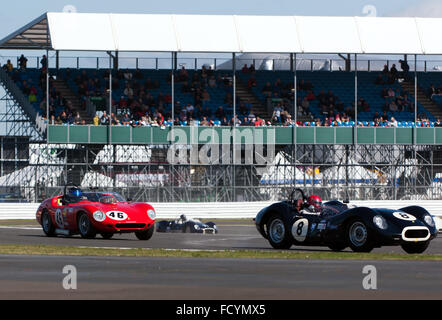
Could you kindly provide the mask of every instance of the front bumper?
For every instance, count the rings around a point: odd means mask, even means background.
[[[128,233],[139,232],[144,231],[152,227],[156,224],[153,222],[120,222],[110,223],[106,221],[103,223],[95,222],[94,225],[95,229],[99,232],[108,233]]]
[[[428,229],[427,227],[413,227],[404,227],[402,230],[392,233],[387,230],[376,230],[374,238],[376,243],[380,246],[399,245],[404,243],[421,242],[431,241],[433,239],[437,236],[437,231]]]

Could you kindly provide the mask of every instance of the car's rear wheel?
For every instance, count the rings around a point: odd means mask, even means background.
[[[112,238],[114,234],[112,233],[101,233],[102,238],[106,239],[107,240],[111,239]]]
[[[371,231],[362,220],[355,220],[349,224],[347,231],[348,238],[348,242],[351,249],[355,252],[371,252],[374,247],[372,240],[372,236]]]
[[[428,247],[430,242],[428,241],[424,241],[426,242],[408,243],[403,243],[401,246],[404,251],[409,254],[422,254]]]
[[[146,241],[150,239],[153,235],[155,230],[155,224],[148,229],[144,231],[139,232],[135,232],[136,237],[140,240]]]
[[[52,237],[56,236],[55,230],[56,230],[49,213],[48,211],[44,211],[42,214],[41,221],[42,219],[42,228],[47,237]]]
[[[270,217],[267,223],[267,228],[268,240],[272,247],[276,249],[289,249],[292,245],[292,241],[289,229],[285,224],[282,218],[279,214],[275,214]]]
[[[87,214],[85,213],[81,213],[78,218],[78,226],[81,237],[87,239],[91,239],[95,238],[97,233],[90,220]]]

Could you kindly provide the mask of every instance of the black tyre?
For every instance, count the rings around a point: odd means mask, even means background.
[[[106,239],[107,240],[111,239],[112,238],[114,234],[112,233],[101,233],[102,238]]]
[[[351,249],[355,252],[370,252],[374,249],[374,244],[372,240],[372,232],[363,221],[358,219],[351,222],[348,227],[347,231],[348,243]]]
[[[336,243],[338,244],[332,244],[327,246],[331,249],[331,250],[335,252],[339,252],[342,251],[348,247],[346,244],[342,244]]]
[[[56,229],[53,223],[49,213],[48,211],[44,211],[42,214],[41,221],[42,219],[42,228],[44,233],[49,237],[55,237],[56,235],[55,231]]]
[[[192,229],[190,223],[186,223],[183,227],[182,231],[184,232],[182,233],[192,233]]]
[[[136,237],[140,240],[146,241],[150,239],[153,235],[155,230],[155,226],[153,225],[148,229],[144,231],[138,232],[135,233]]]
[[[424,242],[410,243],[403,243],[401,246],[404,251],[409,254],[422,254],[428,247],[430,242],[428,241]]]
[[[85,239],[91,239],[95,238],[97,233],[90,220],[87,214],[85,213],[81,213],[78,217],[78,227],[81,237]]]
[[[283,218],[278,214],[273,214],[269,219],[267,223],[267,230],[268,240],[272,247],[276,249],[288,249],[292,246],[293,242],[291,237],[290,230],[284,222]]]

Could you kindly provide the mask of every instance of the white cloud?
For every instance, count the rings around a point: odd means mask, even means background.
[[[415,5],[409,7],[393,15],[393,16],[406,17],[442,17],[442,1],[438,0],[422,0],[424,1],[419,1],[419,3]]]

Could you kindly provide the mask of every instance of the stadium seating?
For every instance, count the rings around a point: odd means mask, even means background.
[[[308,81],[313,84],[315,96],[322,90],[326,93],[330,90],[347,107],[351,107],[354,103],[354,73],[348,72],[337,72],[319,71],[315,72],[299,71],[297,79]],[[370,110],[366,112],[359,110],[358,115],[358,125],[371,126],[376,113],[382,116],[385,99],[381,95],[381,91],[385,88],[389,88],[402,90],[399,83],[384,85],[376,85],[375,82],[380,72],[358,72],[358,97],[366,100],[370,106]],[[221,120],[214,115],[219,106],[223,106],[228,120],[233,116],[232,106],[225,103],[226,94],[232,91],[232,87],[226,84],[221,80],[224,74],[229,72],[217,71],[213,75],[217,78],[217,87],[206,87],[211,99],[203,104],[202,108],[209,107],[212,113],[211,120],[221,124]],[[69,77],[66,68],[58,71],[52,70],[50,74],[55,74],[66,82],[72,91],[78,94],[79,90],[76,79],[84,73],[89,78],[98,78],[100,95],[105,96],[107,87],[105,79],[106,70],[85,69],[81,70],[73,69],[69,71]],[[171,91],[170,76],[170,70],[142,70],[142,79],[138,80],[134,77],[131,81],[143,84],[148,78],[159,85],[155,88],[147,90],[155,100],[161,95],[170,95]],[[266,97],[261,91],[268,81],[272,86],[279,78],[285,86],[293,82],[293,73],[286,71],[257,71],[254,75],[256,82],[256,87],[252,87],[252,91],[265,105]],[[15,74],[14,79],[22,90],[24,81],[37,89],[37,100],[32,104],[36,110],[40,112],[40,104],[44,98],[45,94],[40,87],[40,70],[34,69],[28,69]],[[183,83],[179,82],[175,87],[175,98],[183,107],[189,104],[194,104],[194,94],[182,90]],[[424,90],[432,83],[438,84],[442,83],[441,73],[435,72],[419,73],[420,84]],[[414,113],[406,110],[401,112],[388,113],[388,117],[394,117],[398,122],[398,126],[413,126]],[[126,79],[119,79],[117,88],[113,88],[113,101],[118,104],[124,95],[124,89],[127,83]],[[321,112],[316,99],[310,102],[310,111],[313,117],[324,120],[325,116]],[[422,105],[418,103],[418,113],[427,115],[429,121],[436,121],[435,117],[426,110]],[[243,83],[247,83],[251,75],[238,72],[240,78]],[[63,106],[56,105],[55,115],[58,116],[63,110]],[[307,95],[308,91],[298,91],[298,95],[301,100]],[[337,125],[344,126],[354,126],[356,122],[352,121]],[[164,104],[165,112],[171,112],[171,104]],[[188,71],[189,83],[196,71]],[[442,104],[442,96],[437,96],[435,101]],[[413,94],[409,92],[409,100],[414,101]],[[317,126],[314,122],[304,124],[310,126]],[[135,74],[135,70],[130,70],[131,74]],[[198,117],[196,121],[202,121]],[[181,125],[187,125],[183,121]]]
[[[345,107],[354,105],[355,97],[355,90],[354,86],[355,82],[354,73],[344,72],[336,72],[320,71],[312,72],[300,71],[297,76],[299,80],[309,81],[313,85],[315,96],[322,90],[326,93],[331,90],[336,97],[344,103]],[[358,72],[358,98],[364,98],[370,106],[370,112],[365,112],[358,109],[358,121],[371,122],[377,112],[379,115],[383,115],[383,107],[385,103],[385,99],[381,97],[381,93],[384,88],[391,88],[395,91],[397,89],[401,90],[401,86],[398,82],[386,85],[376,85],[375,82],[380,72]],[[269,82],[272,86],[279,78],[283,84],[294,83],[293,73],[286,71],[257,71],[254,75],[256,82],[256,86],[251,89],[257,97],[264,103],[268,97],[260,91]],[[407,111],[388,113],[389,118],[393,117],[398,121],[402,122],[407,121],[414,121],[414,113]],[[317,100],[310,101],[310,110],[314,118],[318,118],[324,120],[325,116],[321,112]],[[418,114],[426,114],[430,121],[436,121],[435,117],[428,112],[421,104],[418,104]],[[240,74],[244,83],[248,83],[251,74]],[[308,92],[299,90],[298,95],[301,101],[306,96]],[[409,100],[414,101],[413,93],[409,93]],[[434,74],[433,77],[442,79],[441,74]]]

